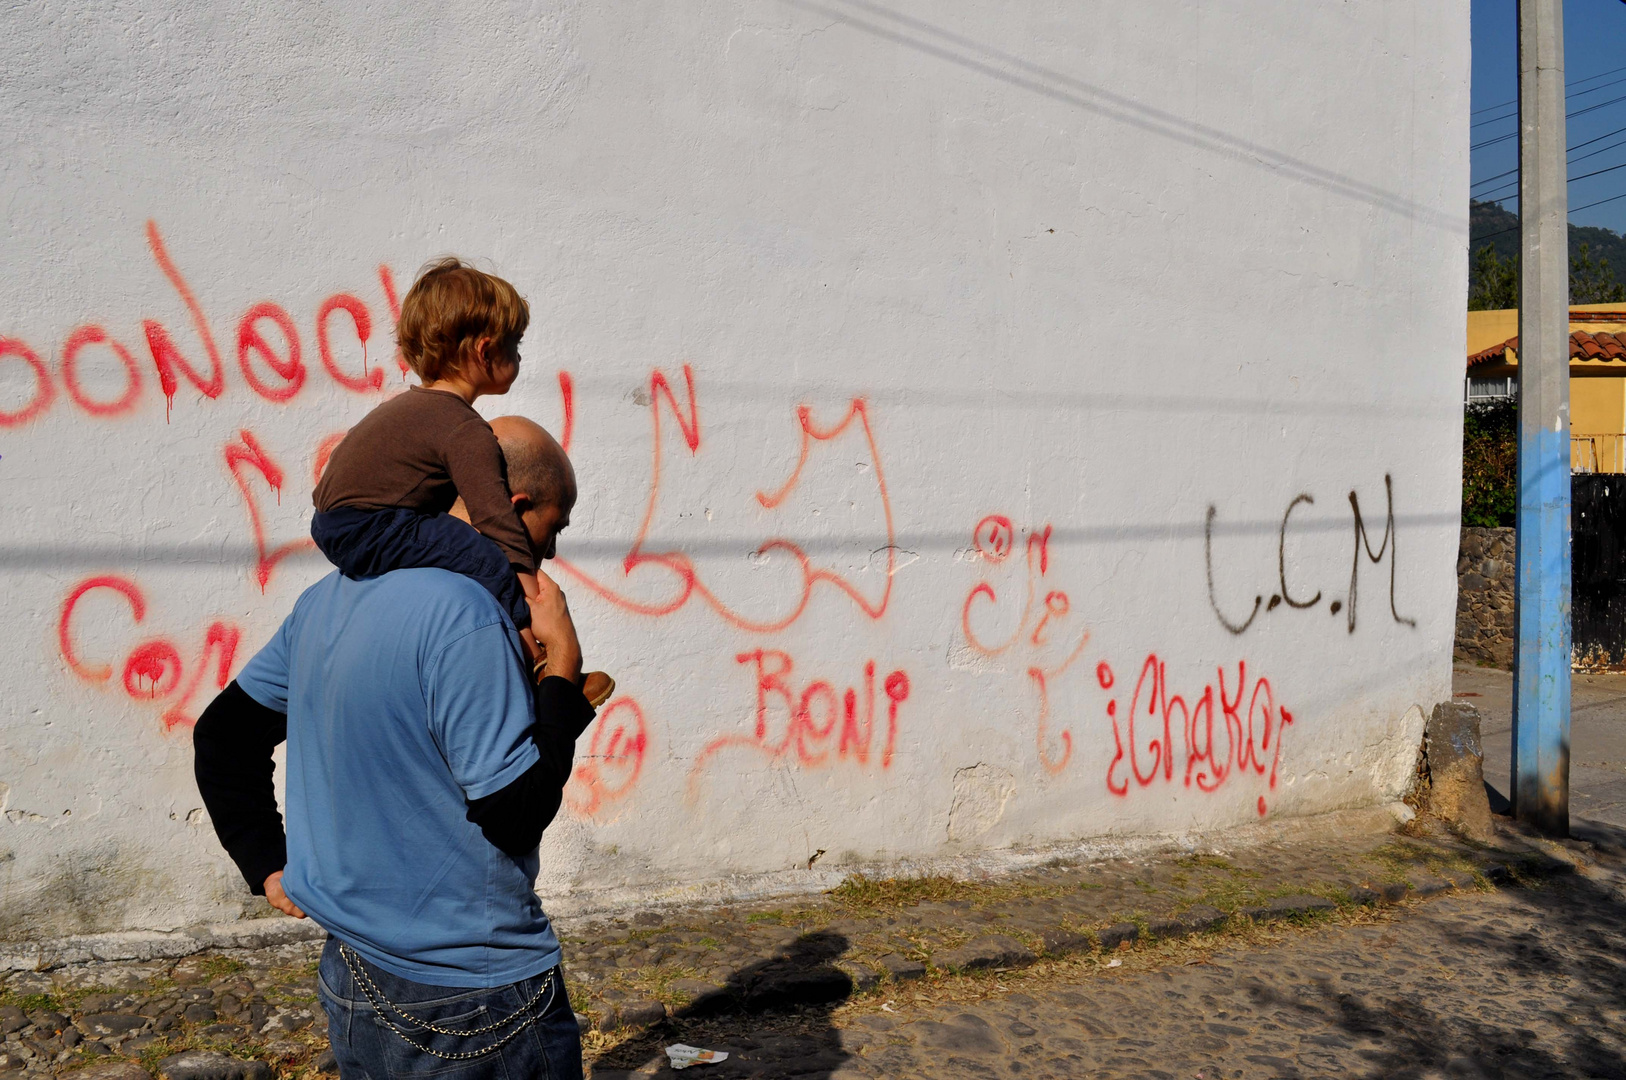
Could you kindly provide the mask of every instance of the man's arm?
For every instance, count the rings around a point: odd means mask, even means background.
[[[539,759],[517,779],[499,791],[468,802],[467,819],[478,826],[491,843],[512,857],[520,857],[536,848],[546,827],[552,822],[561,804],[563,789],[572,772],[575,741],[593,720],[595,712],[573,681],[556,675],[543,678],[535,693],[535,723],[530,733],[539,753]]]
[[[196,723],[193,733],[196,781],[220,842],[242,873],[254,895],[265,895],[267,878],[282,871],[286,862],[286,840],[274,793],[272,751],[286,739],[287,716],[257,702],[234,681],[215,698]]]

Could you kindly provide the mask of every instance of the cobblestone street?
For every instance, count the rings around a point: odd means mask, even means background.
[[[850,878],[831,892],[715,907],[650,909],[609,917],[560,920],[569,988],[592,1075],[605,1080],[672,1074],[664,1048],[677,1042],[728,1052],[728,1061],[700,1066],[696,1078],[1176,1077],[1626,1077],[1626,833],[1620,809],[1626,677],[1577,677],[1574,840],[1552,843],[1499,818],[1492,844],[1469,843],[1427,814],[1399,830],[1384,810],[1267,823],[1175,848],[1084,846],[1002,875]],[[0,1076],[29,1080],[71,1075],[81,1080],[315,1080],[334,1069],[313,979],[321,932],[311,924],[268,919],[262,948],[211,948],[163,959],[117,941],[41,946],[26,969],[0,974]],[[1507,675],[1459,667],[1457,695],[1485,709],[1487,775],[1494,786],[1506,774]],[[123,948],[132,960],[84,961]]]
[[[1626,1076],[1626,906],[1621,899],[1622,833],[1609,826],[1583,825],[1589,839],[1554,846],[1503,827],[1497,848],[1475,848],[1429,828],[1412,837],[1380,831],[1291,835],[1225,852],[1167,853],[1048,865],[995,881],[857,879],[821,898],[690,912],[675,911],[563,926],[570,984],[594,1077],[670,1074],[663,1047],[680,1042],[730,1053],[696,1077],[1015,1077]],[[72,964],[9,974],[0,990],[0,1069],[19,1079],[74,1074],[85,1080],[251,1080],[318,1075],[333,1068],[313,984],[315,940],[256,950],[220,950],[175,960]]]
[[[887,994],[793,1026],[744,1028],[739,1023],[698,1025],[632,1041],[603,1059],[658,1065],[659,1044],[676,1040],[728,1049],[733,1057],[710,1072],[715,1076],[1084,1077],[1618,1077],[1626,1074],[1626,905],[1592,881],[1575,878],[1534,889],[1449,896],[1334,927],[1308,926],[1209,945],[1181,945],[1122,954],[1117,969],[1103,956],[1022,973],[983,977],[944,1001],[927,992]],[[596,1077],[627,1075],[600,1064]]]

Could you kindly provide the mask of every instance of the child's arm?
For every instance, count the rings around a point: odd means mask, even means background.
[[[537,564],[530,541],[513,503],[499,444],[489,426],[482,420],[472,418],[452,431],[444,450],[447,472],[467,508],[469,524],[501,547],[512,565],[525,571],[521,576],[521,585],[528,597],[536,595],[535,569]]]
[[[520,635],[526,654],[528,664],[534,670],[546,662],[546,650],[536,638],[531,628],[527,627],[520,630]],[[527,600],[532,601],[536,600],[540,593],[536,574],[516,572],[516,577]]]

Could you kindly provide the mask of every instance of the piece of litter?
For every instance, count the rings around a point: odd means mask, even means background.
[[[888,1012],[895,1012],[890,1001],[884,1003],[880,1006],[883,1011]]]
[[[1106,966],[1109,968],[1114,968],[1122,966],[1122,959],[1114,958],[1108,962]]]
[[[698,1064],[712,1064],[724,1061],[729,1057],[727,1052],[697,1048],[684,1044],[675,1044],[664,1048],[673,1070],[680,1070]]]

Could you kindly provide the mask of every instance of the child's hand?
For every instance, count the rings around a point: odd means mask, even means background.
[[[564,595],[555,582],[545,573],[540,572],[536,575],[538,595],[527,599],[532,615],[531,631],[540,645],[546,650],[545,675],[558,675],[578,683],[580,679],[582,660],[580,646]]]

